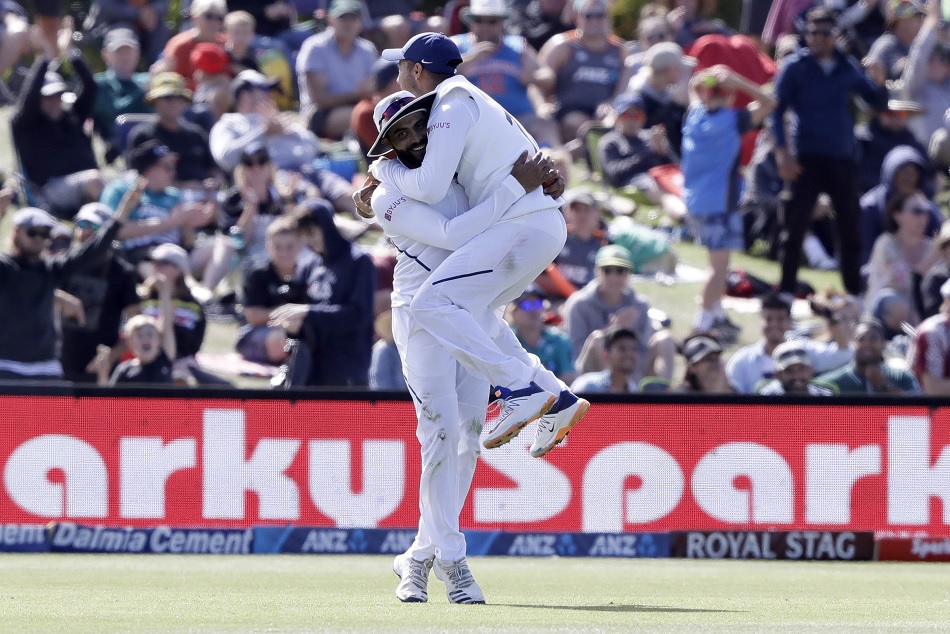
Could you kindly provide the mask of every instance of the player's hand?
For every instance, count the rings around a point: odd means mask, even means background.
[[[555,170],[556,174],[556,177],[549,181],[545,181],[543,184],[543,193],[555,199],[561,197],[566,189],[566,181],[560,173]]]
[[[381,182],[372,176],[368,176],[362,187],[355,192],[352,197],[358,213],[364,218],[369,219],[375,218],[375,214],[371,206],[371,197]]]
[[[529,192],[541,186],[543,181],[553,176],[553,169],[551,166],[551,161],[540,152],[529,160],[527,151],[524,151],[514,163],[511,173],[526,191]]]

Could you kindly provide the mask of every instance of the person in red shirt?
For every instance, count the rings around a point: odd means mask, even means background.
[[[223,48],[225,44],[225,36],[223,32],[224,20],[227,9],[225,0],[195,0],[191,3],[190,14],[194,27],[178,34],[171,38],[166,45],[161,57],[149,70],[153,75],[159,72],[171,71],[180,74],[187,80],[189,88],[194,89],[194,68],[191,61],[191,54],[196,45],[203,42],[213,43]]]

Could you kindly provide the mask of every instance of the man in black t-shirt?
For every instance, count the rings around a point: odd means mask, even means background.
[[[127,162],[132,150],[149,140],[157,140],[179,156],[176,168],[175,186],[185,189],[203,189],[203,181],[216,175],[217,169],[211,153],[207,133],[199,126],[184,119],[183,114],[192,98],[192,92],[186,88],[184,78],[176,73],[160,73],[152,79],[152,87],[145,97],[146,102],[154,108],[157,116],[156,121],[139,123],[130,133],[126,149]]]
[[[96,362],[97,345],[106,345],[112,349],[108,364],[110,371],[127,348],[118,342],[122,316],[130,317],[139,313],[139,298],[136,292],[137,275],[132,265],[113,253],[102,261],[95,263],[73,276],[62,288],[82,301],[86,321],[82,325],[74,319],[64,318],[61,324],[62,336],[61,359],[65,379],[78,382],[95,382],[97,373]],[[74,236],[76,243],[83,244],[92,239],[99,228],[112,217],[112,210],[101,203],[89,203],[81,208],[75,219],[76,226]]]

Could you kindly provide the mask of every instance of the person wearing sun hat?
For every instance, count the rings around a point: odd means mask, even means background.
[[[134,149],[148,141],[155,141],[169,148],[179,159],[176,165],[174,184],[181,189],[201,189],[205,180],[218,174],[210,149],[207,134],[202,127],[185,119],[184,114],[193,100],[193,92],[188,88],[184,77],[174,71],[154,75],[150,89],[146,96],[146,102],[155,109],[156,117],[154,121],[148,121],[138,124],[129,134],[125,154],[127,165]]]
[[[102,260],[137,204],[142,189],[136,187],[124,197],[115,216],[96,232],[95,237],[81,246],[51,258],[43,255],[57,220],[48,213],[32,206],[20,209],[11,217],[12,231],[9,251],[0,255],[0,306],[5,307],[0,312],[0,381],[48,381],[63,378],[63,367],[56,353],[57,331],[54,321],[54,292],[79,272]]]
[[[483,447],[492,448],[508,442],[531,421],[550,415],[556,418],[538,428],[557,429],[552,440],[536,446],[538,456],[550,450],[582,416],[580,401],[555,376],[545,387],[536,382],[531,365],[519,362],[490,338],[476,316],[504,306],[551,264],[566,239],[566,225],[558,207],[565,182],[555,170],[546,170],[544,188],[536,187],[512,204],[495,223],[450,254],[433,277],[418,290],[412,302],[413,315],[420,325],[435,335],[462,365],[494,383],[496,397],[506,403],[496,424],[483,439]],[[416,201],[431,205],[443,200],[455,181],[463,187],[473,208],[487,201],[500,188],[517,162],[536,155],[539,146],[521,124],[492,99],[455,71],[462,59],[457,46],[443,34],[423,33],[409,40],[401,49],[386,49],[381,57],[399,63],[399,84],[420,99],[433,90],[437,96],[428,120],[414,122],[427,130],[424,143],[418,131],[413,148],[425,150],[425,159],[413,170],[400,161],[377,162],[370,172],[387,186]],[[520,256],[502,263],[512,251]]]
[[[468,26],[469,32],[452,36],[464,60],[456,69],[498,102],[503,108],[520,121],[542,146],[557,147],[561,145],[560,134],[556,121],[549,117],[540,117],[528,91],[532,85],[544,90],[553,84],[554,77],[550,70],[539,64],[536,51],[519,35],[506,34],[506,23],[509,12],[504,0],[473,0],[468,7],[461,9],[461,19]]]
[[[626,46],[612,32],[611,21],[606,0],[573,0],[573,12],[576,30],[554,36],[539,51],[539,62],[555,77],[548,83],[546,93],[553,97],[556,108],[554,115],[561,128],[561,136],[565,143],[577,139],[583,125],[597,118],[599,107],[608,104],[624,88],[621,83],[628,54]]]
[[[427,575],[434,566],[438,578],[445,580],[448,598],[453,603],[485,603],[485,597],[467,566],[465,538],[458,529],[458,512],[470,486],[479,450],[479,434],[484,421],[484,390],[489,387],[488,379],[460,366],[432,331],[417,324],[412,308],[417,290],[438,274],[451,249],[457,249],[496,220],[510,205],[538,186],[547,170],[546,163],[520,163],[485,202],[472,208],[459,184],[453,182],[443,200],[428,205],[407,197],[386,183],[361,191],[360,207],[362,214],[375,217],[400,253],[394,273],[392,301],[392,330],[408,386],[422,399],[416,401],[417,431],[423,455],[420,530],[410,549],[395,558],[393,570],[401,578],[395,594],[404,602],[427,602]],[[426,124],[435,94],[416,97],[404,90],[381,100],[373,111],[378,133],[368,155],[378,156],[393,150],[401,164],[415,168],[424,160],[427,144]],[[543,371],[537,358],[529,359],[507,326],[488,310],[476,320],[479,328],[492,327],[504,345],[521,350],[516,361],[535,364],[537,373]]]

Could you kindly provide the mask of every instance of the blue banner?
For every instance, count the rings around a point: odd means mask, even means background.
[[[127,527],[119,528],[96,526],[86,526],[73,523],[61,523],[50,527],[49,550],[53,552],[183,554],[249,554],[253,552],[253,529],[178,529],[162,526],[147,529]]]
[[[24,524],[14,524],[0,524],[0,552],[47,552],[49,549],[47,535],[47,527],[42,525]]]
[[[514,533],[498,531],[465,531],[469,556],[550,556],[573,557],[626,557],[645,558],[670,557],[670,541],[667,533],[637,533],[617,534],[595,533]],[[406,551],[412,543],[415,530],[357,529],[281,527],[260,527],[255,529],[254,552],[261,554],[292,553],[309,554],[398,554]]]

